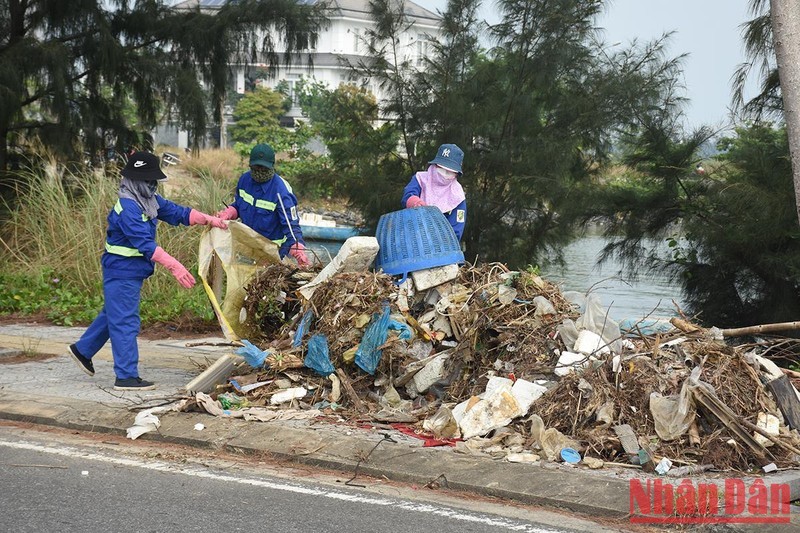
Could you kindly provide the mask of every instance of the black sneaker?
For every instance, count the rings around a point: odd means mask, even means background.
[[[94,376],[95,372],[92,361],[80,354],[76,347],[76,344],[72,344],[68,346],[68,352],[69,354],[79,367],[83,371],[90,376]]]
[[[118,377],[115,381],[114,390],[151,390],[155,389],[155,384],[137,377],[135,378],[119,379]]]

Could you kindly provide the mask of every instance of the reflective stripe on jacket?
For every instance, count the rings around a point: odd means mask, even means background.
[[[155,239],[158,219],[173,225],[189,225],[189,214],[191,208],[176,204],[157,195],[159,207],[157,219],[149,219],[134,200],[126,198],[119,199],[107,217],[108,225],[106,234],[105,251],[101,260],[104,271],[104,276],[116,278],[141,279],[151,276],[155,268],[151,258],[157,245]]]
[[[296,242],[304,243],[299,223],[299,217],[297,211],[297,200],[289,183],[276,173],[268,182],[262,183],[255,182],[252,178],[249,170],[239,178],[236,195],[233,205],[237,210],[241,221],[280,247],[281,258],[286,255],[290,246]]]

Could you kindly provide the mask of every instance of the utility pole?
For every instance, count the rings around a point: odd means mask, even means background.
[[[220,97],[219,110],[219,149],[227,149],[227,133],[225,113],[225,98],[224,94]]]

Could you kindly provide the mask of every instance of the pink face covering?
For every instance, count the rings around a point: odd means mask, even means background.
[[[456,207],[466,198],[461,184],[454,178],[449,180],[439,174],[436,165],[430,165],[426,171],[422,172],[417,172],[415,176],[421,187],[421,192],[420,197],[426,205],[430,205],[438,207],[443,213],[447,213]]]

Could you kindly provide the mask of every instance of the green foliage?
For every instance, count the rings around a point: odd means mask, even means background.
[[[118,183],[117,177],[90,173],[77,175],[68,173],[61,178],[55,172],[31,173],[19,182],[18,200],[13,207],[8,206],[10,219],[3,227],[0,243],[6,253],[0,255],[0,282],[4,289],[0,294],[0,313],[43,314],[58,324],[70,325],[87,324],[102,307],[102,273],[100,263],[106,227],[106,216],[116,200]],[[145,282],[142,294],[141,315],[144,323],[177,321],[185,316],[195,316],[212,324],[215,319],[205,293],[199,286],[189,290],[183,289],[165,269],[157,267],[154,275]],[[185,265],[197,278],[197,251],[202,228],[174,227],[160,223],[157,238],[160,245]],[[202,179],[170,200],[208,212],[216,212],[227,193],[224,183],[213,179]]]
[[[327,104],[317,114],[337,116],[334,122],[353,135],[349,140],[343,136],[341,154],[331,148],[332,163],[351,198],[373,222],[382,213],[399,208],[400,193],[414,171],[424,169],[440,143],[456,143],[465,150],[464,172],[460,180],[467,194],[468,218],[464,236],[467,257],[503,261],[515,267],[541,262],[545,254],[559,249],[573,234],[573,226],[602,166],[608,162],[614,136],[640,124],[650,109],[670,108],[680,102],[674,93],[680,60],[665,58],[665,38],[610,55],[597,39],[594,23],[603,5],[595,0],[503,0],[496,5],[502,21],[488,30],[497,46],[488,51],[479,47],[478,0],[451,0],[444,15],[444,37],[441,43],[432,43],[433,57],[411,61],[399,49],[399,38],[410,22],[391,0],[375,0],[370,6],[377,28],[365,38],[370,60],[354,66],[354,78],[371,77],[388,99],[379,116],[393,118],[383,127],[366,129],[366,120],[348,122],[350,110]],[[400,141],[399,155],[392,143]],[[424,72],[418,68],[418,61],[428,69]]]
[[[608,183],[595,197],[595,208],[586,216],[605,216],[611,232],[621,236],[606,248],[606,254],[616,254],[624,260],[630,270],[647,269],[665,272],[681,282],[688,311],[707,324],[723,327],[794,320],[800,311],[800,240],[797,224],[786,129],[760,125],[737,129],[734,137],[722,139],[717,146],[723,151],[714,172],[703,175],[694,173],[697,151],[708,135],[701,132],[683,138],[678,131],[661,129],[654,127],[633,140],[625,160],[642,172],[623,182]],[[668,253],[661,253],[654,244],[665,241]]]
[[[318,83],[302,86],[301,102],[312,122],[313,128],[326,144],[330,165],[317,175],[316,184],[326,190],[338,192],[360,206],[366,216],[374,221],[385,212],[388,198],[396,202],[395,209],[400,206],[397,188],[404,185],[399,182],[374,179],[388,172],[396,171],[396,176],[404,176],[403,163],[393,152],[398,140],[396,128],[390,124],[374,127],[379,111],[375,97],[362,88],[346,84],[341,85],[334,90],[328,90]]]
[[[325,4],[311,5],[290,0],[245,0],[227,3],[212,12],[202,12],[199,8],[176,10],[162,0],[142,2],[100,1],[62,2],[50,0],[39,2],[8,2],[0,17],[0,171],[6,168],[7,143],[21,144],[35,136],[62,155],[75,157],[84,148],[125,141],[158,124],[163,110],[170,110],[180,127],[188,129],[196,148],[205,136],[210,106],[218,117],[228,84],[229,64],[266,62],[274,68],[282,62],[275,49],[279,42],[288,59],[298,50],[314,48],[319,29],[325,22]],[[136,104],[136,122],[124,115],[132,100]]]
[[[43,314],[56,324],[70,326],[91,321],[102,307],[102,288],[93,292],[71,287],[68,282],[64,282],[51,271],[45,270],[36,275],[26,276],[15,274],[0,274],[0,283],[5,288],[0,295],[0,314]]]
[[[719,145],[724,151],[716,178],[709,186],[707,195],[695,201],[684,222],[686,237],[696,256],[691,256],[682,271],[689,304],[702,313],[704,321],[723,327],[795,320],[800,313],[800,230],[798,226],[786,127],[774,128],[768,125],[755,125],[747,128],[737,128],[735,137],[723,139]]]
[[[246,94],[237,104],[232,115],[236,122],[230,128],[232,138],[238,142],[255,144],[262,139],[273,139],[274,131],[280,128],[279,118],[285,111],[283,104],[284,98],[281,94],[268,88],[258,88],[254,91]]]

